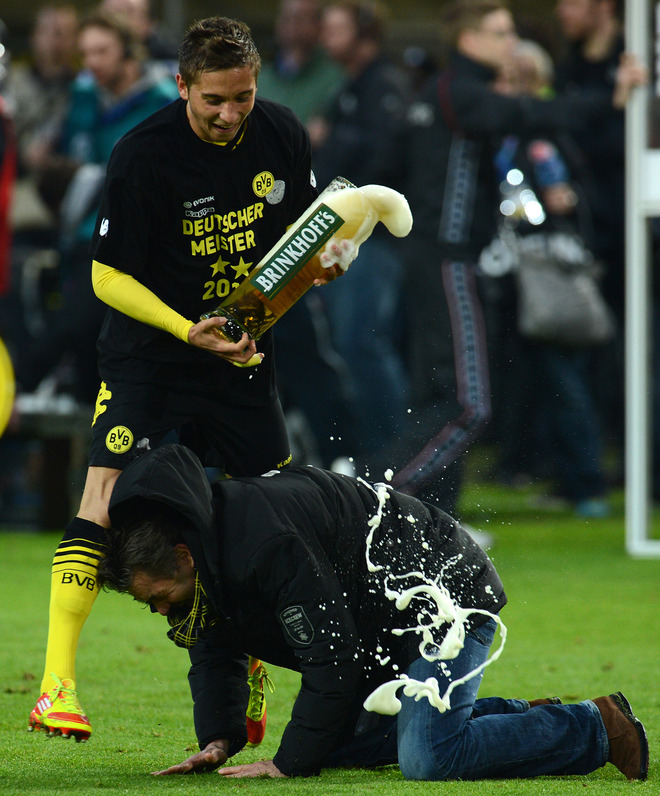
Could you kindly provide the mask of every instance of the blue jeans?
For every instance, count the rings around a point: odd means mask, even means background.
[[[394,724],[390,717],[382,717],[380,735],[374,730],[357,738],[328,761],[330,765],[357,765],[382,764],[390,753],[389,763],[397,761],[405,778],[415,780],[518,778],[546,775],[586,774],[606,764],[609,752],[609,743],[600,713],[592,700],[570,705],[545,705],[531,708],[525,699],[476,698],[482,675],[477,676],[453,690],[450,696],[451,710],[441,714],[426,698],[417,701],[398,692],[403,705]],[[436,677],[442,695],[451,681],[461,678],[487,659],[496,628],[495,621],[490,621],[467,634],[464,648],[455,660],[447,662],[449,677],[443,673],[440,662],[429,662],[420,657],[407,669],[409,677],[422,681],[430,677]],[[396,760],[392,754],[394,735],[397,740]],[[372,748],[366,749],[368,737]]]
[[[605,481],[602,466],[601,432],[598,412],[589,382],[588,369],[589,351],[542,344],[532,347],[532,354],[535,359],[537,382],[536,386],[539,403],[538,432],[546,452],[552,456],[562,496],[576,502],[603,495],[605,491]]]

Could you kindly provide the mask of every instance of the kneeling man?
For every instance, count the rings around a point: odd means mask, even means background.
[[[610,761],[630,779],[645,779],[648,768],[648,746],[644,728],[621,693],[568,705],[556,699],[477,699],[477,692],[506,598],[500,578],[487,555],[455,520],[435,507],[387,487],[309,467],[292,467],[257,477],[226,480],[210,486],[199,460],[185,446],[167,445],[136,458],[118,477],[109,508],[114,531],[98,573],[106,588],[129,593],[168,618],[170,638],[189,649],[195,726],[201,752],[157,774],[171,774],[217,769],[246,745],[247,655],[302,673],[301,687],[274,759],[220,769],[226,776],[310,776],[326,767],[398,764],[405,778],[422,780],[508,778],[590,773]]]

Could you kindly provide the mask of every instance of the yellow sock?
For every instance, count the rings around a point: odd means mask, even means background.
[[[77,518],[69,524],[66,532],[55,553],[52,568],[48,636],[44,674],[42,681],[42,692],[50,690],[55,684],[49,674],[54,673],[61,679],[76,680],[75,665],[76,651],[81,630],[91,610],[98,593],[96,577],[98,562],[103,555],[104,545],[100,542],[106,530],[92,522]]]

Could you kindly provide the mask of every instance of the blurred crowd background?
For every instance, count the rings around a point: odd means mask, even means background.
[[[401,174],[406,125],[421,108],[418,97],[449,56],[441,25],[442,2],[341,3],[304,0],[241,3],[105,0],[100,3],[3,3],[0,24],[0,113],[0,333],[16,369],[18,395],[10,426],[0,440],[0,527],[63,527],[85,470],[86,432],[98,386],[94,343],[105,310],[90,289],[88,249],[106,162],[117,139],[140,120],[178,96],[174,80],[179,35],[191,20],[220,13],[250,23],[263,59],[258,94],[291,106],[309,129],[314,151],[314,168],[321,188],[339,174],[356,184],[381,183],[403,190],[408,175]],[[622,484],[623,435],[624,187],[623,114],[615,112],[580,136],[562,135],[522,140],[509,133],[492,142],[499,200],[490,208],[498,230],[480,258],[475,278],[485,320],[490,377],[490,407],[471,440],[489,448],[481,476],[512,487],[539,482],[538,511],[562,508],[595,519],[609,514],[608,493]],[[416,253],[409,242],[376,232],[346,276],[324,290],[312,291],[276,326],[279,380],[296,462],[352,471],[356,462],[374,462],[372,476],[382,479],[383,455],[412,434],[407,419],[413,405],[436,432],[458,392],[450,321],[452,296],[429,315],[414,284]],[[622,5],[614,0],[511,2],[519,43],[509,68],[499,73],[492,89],[504,95],[548,97],[610,85],[623,45]],[[610,330],[598,342],[533,339],[519,328],[521,240],[540,230],[579,242],[588,255],[592,276],[608,307]],[[426,358],[424,331],[442,328],[449,354],[435,365]],[[455,509],[462,476],[450,468],[452,489],[444,507]],[[450,461],[455,466],[470,445],[466,444]],[[434,368],[433,385],[422,374]]]

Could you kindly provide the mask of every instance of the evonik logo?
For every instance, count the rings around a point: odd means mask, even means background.
[[[211,195],[205,197],[199,198],[192,201],[187,201],[183,203],[184,208],[188,209],[189,208],[196,207],[201,204],[208,202],[214,201],[215,196]]]

